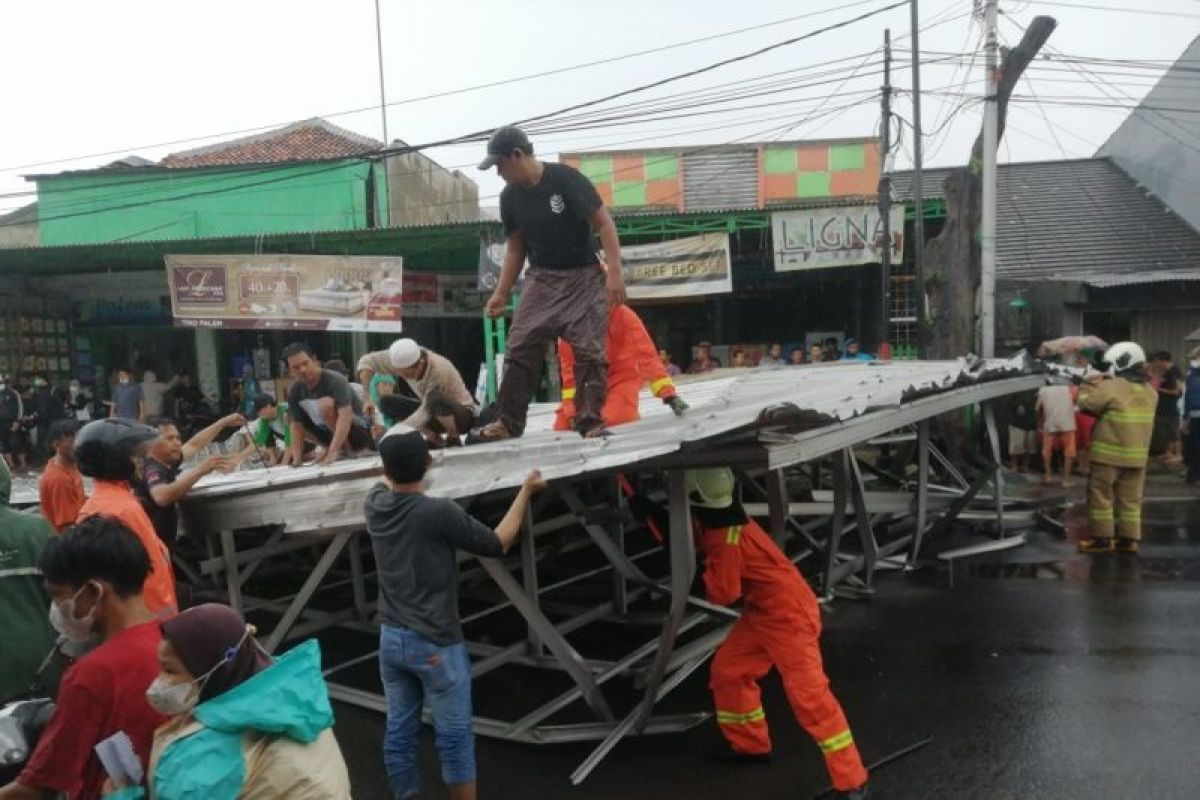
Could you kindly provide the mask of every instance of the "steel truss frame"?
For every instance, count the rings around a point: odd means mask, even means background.
[[[632,525],[613,472],[587,474],[551,486],[567,512],[535,523],[533,511],[526,516],[517,555],[501,560],[481,559],[463,575],[485,573],[504,599],[468,618],[473,621],[509,607],[519,613],[527,627],[524,639],[505,646],[479,642],[468,643],[475,677],[513,663],[559,670],[571,678],[571,688],[511,721],[476,716],[474,726],[479,735],[530,743],[600,741],[570,777],[580,784],[626,736],[678,732],[705,721],[708,711],[655,716],[654,707],[706,661],[722,640],[737,613],[690,595],[696,566],[685,474],[689,466],[736,464],[747,486],[766,502],[747,502],[748,512],[766,519],[770,531],[782,544],[794,539],[804,543],[794,559],[819,558],[819,587],[827,599],[839,591],[871,592],[876,571],[899,555],[912,568],[927,537],[949,526],[989,482],[994,484],[995,511],[1002,536],[1004,507],[998,434],[989,401],[1042,384],[1043,378],[1028,375],[956,389],[800,434],[764,429],[753,434],[753,440],[733,439],[621,469],[658,471],[665,481],[669,511],[669,572],[664,578],[649,577],[639,563],[661,547],[629,554],[624,536]],[[271,651],[290,639],[337,626],[365,632],[377,631],[366,586],[361,524],[323,528],[319,519],[297,530],[294,520],[250,546],[239,528],[260,527],[263,521],[244,511],[207,536],[210,556],[200,564],[201,573],[223,583],[228,603],[240,610],[263,608],[281,616],[263,643]],[[932,417],[974,403],[984,404],[993,467],[957,490],[931,497],[931,458],[949,465],[929,440]],[[600,620],[637,624],[629,604],[649,595],[668,601],[658,634],[622,656],[606,661],[586,659],[568,640],[569,635]],[[917,479],[897,481],[904,494],[867,491],[858,452],[873,439],[895,432],[917,442]],[[549,548],[538,548],[544,534],[573,527],[582,531],[567,548],[596,547],[608,563],[544,586],[538,580],[538,564]],[[321,553],[297,593],[286,598],[264,599],[247,595],[246,584],[264,562],[289,553],[314,548]],[[609,599],[553,622],[544,610],[556,606],[549,594],[606,572],[612,575]],[[832,489],[792,503],[784,470],[803,464],[828,465]],[[613,709],[603,688],[609,681],[635,675],[642,687],[641,699],[623,715]],[[312,600],[333,578],[352,587],[352,607],[331,612],[312,608]],[[331,697],[365,707],[385,711],[383,696],[331,681]],[[594,720],[554,725],[555,715],[582,700]],[[587,505],[581,490],[588,483],[612,499],[598,509]],[[327,668],[327,676],[376,657],[377,650]],[[876,533],[885,526],[900,533],[881,543]],[[847,533],[855,534],[856,547],[845,549]],[[345,559],[349,576],[334,570]]]

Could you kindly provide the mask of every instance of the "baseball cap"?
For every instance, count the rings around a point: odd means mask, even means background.
[[[421,348],[412,338],[402,338],[393,342],[389,349],[389,358],[394,367],[403,369],[414,366],[421,359]]]
[[[478,168],[482,170],[486,170],[496,165],[501,158],[516,149],[520,149],[528,154],[532,154],[532,146],[526,134],[519,127],[508,125],[495,129],[488,141],[486,158],[479,163]]]
[[[424,476],[429,451],[426,439],[420,432],[402,423],[398,423],[390,428],[379,441],[378,448],[386,474],[395,480],[414,481],[419,480]]]

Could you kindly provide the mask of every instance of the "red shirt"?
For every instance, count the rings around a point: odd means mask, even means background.
[[[66,466],[60,464],[57,458],[52,458],[47,463],[39,483],[39,497],[42,514],[59,533],[77,521],[79,512],[85,501],[84,486],[82,476],[74,465]]]
[[[172,616],[178,608],[175,592],[175,581],[168,549],[158,536],[149,518],[127,482],[96,479],[94,483],[93,493],[81,507],[79,520],[95,515],[107,516],[119,521],[131,530],[139,539],[149,555],[151,570],[143,586],[143,598],[148,610],[160,616]]]
[[[159,673],[157,650],[161,637],[158,622],[149,622],[125,629],[89,653],[66,672],[60,685],[56,710],[27,766],[18,779],[23,785],[66,793],[71,800],[92,800],[100,797],[106,774],[93,749],[96,744],[119,731],[127,733],[144,768],[148,762],[154,730],[166,720],[150,707],[145,696],[146,690]]]

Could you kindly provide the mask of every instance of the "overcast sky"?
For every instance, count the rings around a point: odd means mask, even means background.
[[[376,139],[382,136],[379,110],[336,115],[380,103],[373,0],[216,0],[188,1],[0,3],[4,123],[0,136],[0,213],[33,199],[10,194],[33,189],[19,175],[99,166],[127,153],[154,158],[218,139],[156,145],[319,116]],[[522,0],[518,2],[381,0],[389,136],[415,143],[434,141],[558,109],[728,58],[883,7],[888,0],[755,0],[748,2],[697,0]],[[630,147],[874,135],[879,123],[878,101],[866,97],[879,83],[879,56],[884,29],[890,26],[897,51],[895,85],[910,88],[908,8],[898,8],[831,32],[609,105],[619,109],[626,103],[803,68],[840,59],[836,64],[795,73],[797,84],[820,83],[811,74],[836,69],[831,82],[728,104],[742,106],[770,102],[773,106],[536,137],[542,154],[617,145]],[[1131,105],[1148,91],[1157,72],[1145,69],[1087,65],[1113,86],[1101,90],[1064,65],[1044,64],[1018,92],[1040,96],[1044,104],[1014,104],[1000,155],[1002,162],[1090,156],[1128,112],[1117,104]],[[1076,56],[1171,61],[1200,33],[1200,3],[1195,0],[1064,0],[1060,2],[1002,1],[1001,40],[1013,45],[1035,14],[1053,15],[1060,23],[1049,44],[1058,52]],[[936,92],[982,91],[982,54],[968,76],[958,61],[923,66],[923,115],[927,132],[926,159],[931,166],[962,162],[980,125],[979,107]],[[970,0],[921,0],[921,47],[928,57],[981,50],[979,23],[970,17]],[[802,15],[811,16],[648,55],[421,102],[397,101],[571,66]],[[481,157],[481,144],[429,150],[443,165],[461,167],[481,185],[481,203],[494,205],[499,180],[467,166]],[[906,92],[895,99],[898,113],[912,120],[911,99]],[[897,166],[911,164],[911,135],[907,130]],[[862,105],[827,114],[858,99]],[[1065,105],[1096,101],[1109,107]],[[1106,12],[1080,5],[1127,9]],[[841,83],[860,64],[862,72]]]

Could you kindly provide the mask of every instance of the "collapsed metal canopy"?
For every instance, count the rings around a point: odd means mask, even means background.
[[[679,420],[655,398],[643,400],[641,421],[616,427],[609,439],[589,440],[550,431],[553,404],[533,408],[527,435],[517,440],[438,452],[429,493],[468,502],[518,485],[531,468],[553,481],[547,497],[526,516],[518,553],[504,560],[478,559],[478,567],[463,566],[464,586],[483,572],[503,599],[463,619],[477,625],[497,611],[515,610],[526,625],[526,638],[509,644],[467,639],[474,678],[511,663],[560,671],[574,686],[512,720],[475,716],[477,734],[530,743],[602,740],[571,777],[578,784],[628,735],[681,731],[706,719],[708,713],[655,714],[659,702],[708,659],[738,614],[690,595],[696,568],[685,479],[686,468],[707,464],[738,465],[745,487],[766,503],[746,503],[748,513],[765,518],[776,541],[801,545],[792,558],[817,561],[822,594],[831,598],[835,585],[869,593],[874,570],[908,550],[911,565],[927,532],[946,528],[989,481],[994,482],[996,528],[1005,535],[997,427],[988,401],[1041,385],[1047,378],[1022,371],[1020,361],[842,363],[770,370],[737,370],[679,383],[692,411]],[[201,563],[202,574],[223,578],[227,601],[237,609],[268,611],[280,619],[264,642],[267,648],[335,626],[369,634],[378,633],[362,550],[363,499],[381,471],[378,457],[319,467],[261,469],[207,478],[183,503],[186,530],[208,542],[210,556]],[[662,554],[662,545],[639,549],[625,536],[634,530],[614,473],[661,474],[669,508],[667,576],[648,575],[643,558]],[[930,443],[931,417],[982,402],[992,453],[992,467],[968,483]],[[662,632],[623,656],[607,659],[583,656],[566,637],[595,622],[635,623],[629,606],[641,597],[668,601],[666,608],[651,615]],[[916,446],[917,477],[891,479],[909,495],[868,494],[855,447],[896,429]],[[265,562],[315,548],[321,553],[296,593],[274,599],[248,596],[248,581]],[[380,694],[333,681],[334,673],[376,658],[373,651],[327,668],[331,697],[384,712],[386,703]],[[829,475],[833,492],[814,491],[792,504],[782,467],[816,461],[817,483]],[[564,577],[552,568],[554,555],[585,548],[602,555],[602,564]],[[621,718],[613,711],[604,683],[631,677],[642,698]],[[573,593],[556,602],[551,595],[611,574],[611,584],[592,606],[580,606]],[[325,587],[350,586],[353,601],[332,606],[313,601]],[[959,486],[936,488],[929,480],[932,455]],[[585,705],[589,721],[553,721],[572,705]],[[552,609],[573,609],[566,618],[549,618]],[[541,537],[562,531],[554,544]],[[349,563],[338,581],[337,564]]]

